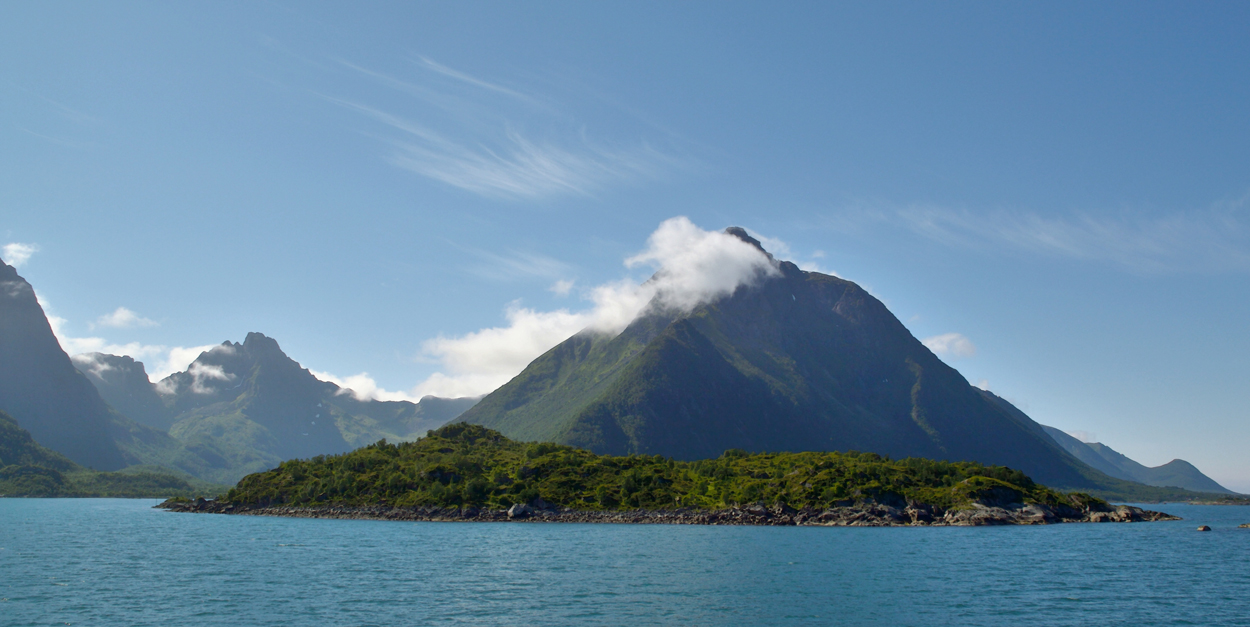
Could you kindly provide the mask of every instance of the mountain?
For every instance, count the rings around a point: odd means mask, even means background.
[[[143,366],[129,357],[95,354],[75,356],[75,365],[95,384],[104,398],[145,424],[166,430],[197,456],[210,461],[216,469],[205,475],[213,480],[233,482],[249,473],[269,469],[283,460],[344,452],[381,439],[412,440],[450,421],[476,402],[475,398],[445,399],[427,396],[419,402],[362,400],[332,383],[322,381],[283,352],[276,341],[260,333],[249,333],[242,343],[225,342],[199,355],[186,371],[175,373],[156,383],[151,383]]]
[[[119,356],[100,353],[90,353],[70,356],[74,366],[87,377],[107,403],[119,412],[141,424],[167,432],[172,424],[173,413],[151,383],[143,363],[128,356]]]
[[[862,450],[898,457],[919,457],[1010,466],[1053,488],[1094,490],[1124,487],[1124,483],[1094,470],[1061,448],[1021,411],[987,397],[925,347],[876,299],[854,283],[768,258],[779,274],[756,285],[739,287],[732,295],[682,311],[664,308],[658,299],[617,336],[583,330],[536,359],[519,375],[468,410],[459,420],[492,428],[513,439],[547,441],[592,449],[595,453],[662,455],[684,460],[718,457],[727,448],[756,452]],[[759,243],[739,228],[726,230],[767,255]]]
[[[9,265],[0,263],[0,408],[11,416],[42,445],[61,453],[77,464],[101,470],[115,470],[134,465],[149,464],[192,471],[205,467],[204,462],[188,452],[168,434],[130,420],[110,407],[87,378],[77,370],[58,342],[31,286]]]
[[[1176,459],[1158,467],[1147,467],[1102,444],[1083,442],[1056,428],[1043,426],[1046,433],[1065,449],[1089,465],[1111,476],[1152,486],[1167,487],[1177,487],[1200,492],[1212,493],[1235,494],[1208,477],[1187,461]]]

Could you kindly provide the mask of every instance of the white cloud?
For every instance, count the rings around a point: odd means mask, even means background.
[[[388,391],[380,387],[374,379],[366,372],[341,378],[329,372],[309,370],[317,379],[333,383],[341,388],[338,394],[350,394],[356,399],[362,401],[374,400],[419,402],[420,398],[403,392]]]
[[[953,332],[925,338],[921,340],[923,344],[936,354],[945,357],[954,357],[958,358],[975,356],[976,348],[972,341],[962,334]]]
[[[216,365],[210,365],[197,362],[192,362],[187,371],[192,378],[192,384],[190,389],[193,393],[202,394],[207,394],[216,390],[207,384],[211,381],[230,381],[236,378],[233,374],[225,373],[223,367]]]
[[[20,243],[15,242],[3,245],[3,258],[7,263],[15,268],[19,268],[25,264],[33,254],[40,250],[39,246],[34,244]]]
[[[456,337],[437,337],[423,344],[424,353],[440,361],[445,372],[438,372],[414,388],[410,395],[471,396],[487,393],[507,382],[538,356],[579,331],[617,334],[648,307],[688,311],[701,303],[729,295],[740,286],[750,285],[780,273],[774,262],[752,245],[725,233],[702,230],[685,217],[667,220],[649,237],[647,249],[625,260],[626,267],[650,266],[656,270],[652,279],[641,284],[628,280],[600,285],[587,292],[593,306],[577,313],[567,309],[545,312],[522,307],[518,301],[510,304],[504,313],[508,325],[484,329]]]
[[[557,281],[550,287],[547,289],[557,295],[562,296],[567,296],[573,287],[575,282],[574,280],[566,280],[562,279]]]
[[[93,329],[97,327],[126,329],[125,328],[158,326],[158,323],[152,320],[141,316],[125,307],[118,307],[116,310],[99,318],[88,326]]]
[[[1096,435],[1091,432],[1079,430],[1075,430],[1073,431],[1066,431],[1067,434],[1085,443],[1094,443],[1098,442]]]
[[[985,391],[990,391],[990,385],[987,379],[983,378],[975,383],[973,386]]]
[[[756,247],[724,232],[702,230],[684,216],[667,220],[649,237],[647,249],[625,261],[627,267],[650,265],[657,269],[654,281],[657,296],[664,305],[687,311],[698,304],[731,294],[739,286],[753,284],[768,276],[778,276],[780,272],[775,263]]]
[[[71,355],[71,360],[81,369],[87,369],[98,377],[102,376],[103,373],[113,369],[111,365],[98,358],[96,354],[92,353],[90,354],[83,354]]]
[[[204,352],[233,350],[223,345],[211,345],[206,345],[190,347],[172,347],[163,351],[163,357],[153,366],[147,369],[152,380],[159,381],[177,372],[187,371],[192,363]]]

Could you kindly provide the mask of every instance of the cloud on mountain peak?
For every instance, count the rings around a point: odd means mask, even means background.
[[[568,310],[540,311],[523,306],[516,300],[505,309],[506,326],[488,328],[454,337],[439,336],[424,343],[422,353],[441,362],[443,369],[416,386],[410,395],[471,396],[487,393],[511,379],[539,355],[580,331],[617,334],[650,306],[685,311],[733,293],[739,286],[752,285],[780,273],[777,263],[753,245],[724,232],[703,230],[683,216],[663,221],[648,239],[647,248],[625,260],[626,268],[651,267],[656,271],[645,283],[627,279],[602,284],[587,291],[584,296],[592,305],[581,311]]]

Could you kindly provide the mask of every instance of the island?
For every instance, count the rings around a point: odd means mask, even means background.
[[[478,424],[452,423],[417,441],[394,444],[381,441],[345,454],[284,462],[275,469],[249,475],[217,500],[172,498],[157,506],[171,511],[247,515],[428,521],[587,522],[626,523],[866,526],[957,526],[1177,520],[1174,516],[1130,506],[1115,506],[1084,493],[1062,493],[1036,483],[1021,472],[1006,467],[913,458],[893,460],[874,453],[852,452],[749,453],[731,449],[715,459],[683,461],[652,455],[607,456],[564,445],[516,442]]]

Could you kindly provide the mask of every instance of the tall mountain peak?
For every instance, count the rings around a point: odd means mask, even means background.
[[[113,470],[125,466],[123,455],[110,435],[110,427],[115,421],[110,409],[90,382],[77,371],[57,340],[31,285],[9,264],[0,264],[0,410],[6,411],[40,443],[64,454],[75,462],[100,469]]]
[[[1097,487],[1086,474],[1096,472],[1057,446],[1032,420],[1012,415],[982,396],[963,376],[936,357],[880,302],[855,283],[829,275],[803,271],[785,261],[780,278],[751,285],[728,296],[674,316],[642,316],[616,337],[579,333],[537,359],[527,369],[462,415],[461,420],[494,428],[515,439],[555,441],[610,454],[658,454],[686,460],[714,457],[731,448],[760,451],[863,450],[894,456],[976,461],[1019,468],[1040,481],[1076,489]],[[764,251],[759,241],[739,227],[724,232]]]

